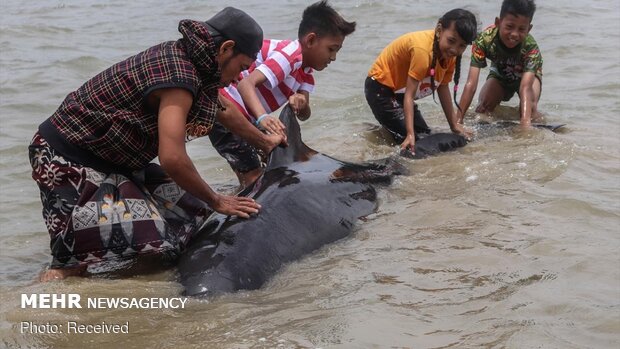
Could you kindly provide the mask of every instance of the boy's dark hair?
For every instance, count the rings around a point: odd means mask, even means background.
[[[454,27],[458,34],[466,43],[470,44],[477,37],[477,21],[475,16],[469,11],[457,8],[445,13],[438,21],[442,28],[447,29],[454,23]],[[431,62],[431,87],[433,94],[433,98],[435,101],[435,93],[434,68],[436,65],[439,54],[439,46],[437,34],[435,34],[433,45],[433,52]],[[456,100],[456,95],[459,82],[462,56],[460,55],[456,57],[455,70],[453,80],[455,85],[454,88],[454,102],[458,109],[461,110]]]
[[[329,5],[326,0],[322,0],[309,6],[304,10],[298,32],[298,37],[301,38],[308,33],[313,32],[320,36],[334,36],[341,35],[345,37],[355,31],[356,22],[348,22]]]
[[[536,6],[533,0],[504,0],[501,7],[500,14],[500,18],[503,18],[505,15],[510,14],[517,16],[523,16],[529,18],[531,23],[535,12]]]

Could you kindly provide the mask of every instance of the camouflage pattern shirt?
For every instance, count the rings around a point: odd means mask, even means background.
[[[482,68],[487,66],[486,59],[491,60],[491,72],[503,79],[508,83],[512,83],[519,82],[524,72],[533,72],[542,82],[542,71],[543,59],[538,46],[532,35],[528,34],[525,40],[518,46],[511,49],[505,46],[502,42],[499,35],[499,30],[495,25],[491,25],[479,34],[472,45],[471,66]]]

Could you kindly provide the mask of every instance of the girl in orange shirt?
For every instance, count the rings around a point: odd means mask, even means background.
[[[431,133],[414,100],[433,94],[434,99],[436,90],[443,110],[452,132],[468,137],[472,134],[454,119],[455,114],[452,105],[452,98],[448,84],[454,75],[454,86],[455,105],[460,71],[461,57],[467,46],[475,39],[477,26],[476,18],[471,12],[461,9],[453,9],[440,18],[435,29],[408,33],[396,39],[383,50],[374,63],[369,72],[365,84],[365,95],[375,117],[394,137],[397,142],[401,143],[401,149],[414,152],[414,145],[419,133]]]

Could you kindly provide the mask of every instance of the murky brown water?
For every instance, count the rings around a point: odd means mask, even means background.
[[[180,291],[172,271],[115,280],[97,278],[38,284],[31,282],[48,260],[48,243],[35,184],[30,178],[26,147],[37,125],[54,111],[66,94],[107,66],[156,43],[177,38],[177,21],[184,18],[204,19],[228,4],[247,10],[264,26],[266,37],[293,38],[305,1],[238,1],[205,3],[198,1],[111,1],[101,5],[94,1],[51,1],[32,3],[9,0],[1,3],[0,33],[0,347],[65,348],[163,348],[174,347],[207,348],[614,348],[620,347],[620,188],[620,82],[620,2],[613,0],[581,2],[539,1],[533,31],[545,58],[544,90],[540,106],[550,122],[569,124],[560,134],[537,129],[525,134],[508,130],[489,134],[457,152],[410,163],[412,175],[399,178],[389,189],[382,190],[380,208],[349,238],[330,245],[284,269],[262,290],[227,295],[210,301],[191,300],[185,310],[20,309],[21,293],[76,293],[86,297],[177,297]],[[332,2],[347,17],[358,21],[358,31],[347,39],[337,61],[324,72],[317,73],[317,91],[312,97],[313,117],[301,126],[307,143],[318,150],[343,159],[358,161],[384,157],[396,151],[367,125],[375,122],[363,97],[363,79],[374,58],[389,41],[407,31],[431,28],[443,12],[464,3],[345,0]],[[104,335],[83,334],[27,335],[18,333],[20,321],[59,323],[129,323],[130,334]],[[234,177],[206,140],[193,141],[189,150],[208,182],[220,188],[232,188]],[[499,12],[500,1],[472,1],[469,7],[487,26]],[[419,103],[428,121],[435,128],[447,129],[440,107],[429,98]],[[514,108],[502,108],[503,116],[514,117]]]

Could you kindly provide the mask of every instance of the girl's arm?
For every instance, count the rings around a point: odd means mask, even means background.
[[[414,152],[415,141],[414,126],[414,103],[415,94],[418,88],[419,81],[409,76],[407,78],[407,83],[405,92],[404,97],[403,105],[405,117],[405,125],[407,134],[404,141],[401,144],[401,149],[409,149],[409,151]]]

